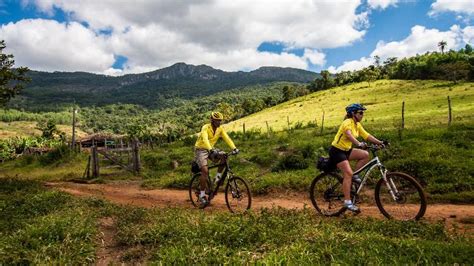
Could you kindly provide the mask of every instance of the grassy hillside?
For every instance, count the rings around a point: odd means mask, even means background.
[[[0,122],[0,139],[6,139],[14,137],[24,137],[37,136],[41,136],[41,131],[37,129],[37,122],[23,121],[16,121],[12,122]],[[65,132],[68,139],[71,139],[72,129],[70,125],[57,125],[58,131]],[[85,137],[88,134],[79,129],[76,129],[77,138]]]
[[[405,126],[409,128],[416,127],[421,124],[429,124],[434,125],[447,123],[448,113],[448,104],[447,97],[450,96],[452,103],[452,111],[455,123],[474,121],[474,83],[466,83],[456,84],[445,81],[430,81],[380,80],[369,84],[365,82],[348,85],[310,94],[273,107],[232,122],[226,126],[230,131],[241,131],[245,122],[246,130],[255,129],[266,132],[266,121],[273,130],[282,130],[288,128],[288,117],[290,122],[290,126],[294,126],[299,122],[304,124],[316,122],[320,127],[323,113],[325,114],[324,127],[333,127],[339,125],[345,114],[344,107],[351,103],[358,102],[365,104],[368,109],[363,122],[365,126],[378,125],[391,128],[399,126],[401,122],[401,114],[402,102],[405,101]]]

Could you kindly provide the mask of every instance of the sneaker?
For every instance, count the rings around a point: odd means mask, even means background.
[[[352,177],[352,181],[356,183],[357,183],[358,186],[362,181],[359,176],[360,175],[353,175]]]
[[[204,197],[201,197],[200,195],[199,200],[199,204],[200,202],[199,208],[202,209],[206,207],[209,203],[209,202],[204,195]]]
[[[355,204],[351,203],[349,204],[344,204],[344,206],[346,209],[351,211],[355,213],[360,213],[360,210]]]

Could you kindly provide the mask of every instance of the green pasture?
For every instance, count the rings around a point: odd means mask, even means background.
[[[306,95],[264,110],[225,125],[229,131],[242,131],[244,123],[246,130],[259,130],[266,133],[268,127],[275,131],[288,129],[288,120],[291,128],[300,123],[316,123],[321,126],[324,111],[324,127],[333,127],[339,125],[345,114],[344,107],[351,103],[356,102],[365,104],[368,109],[363,124],[369,126],[373,124],[386,128],[399,127],[401,123],[402,103],[405,102],[405,128],[418,127],[420,123],[433,125],[448,124],[448,95],[451,99],[453,121],[457,123],[472,122],[474,118],[474,83],[462,83],[456,84],[446,81],[406,80],[379,80],[370,84],[366,82],[352,84]]]

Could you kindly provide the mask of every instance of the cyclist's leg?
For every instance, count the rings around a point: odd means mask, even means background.
[[[351,199],[350,194],[352,180],[352,176],[353,172],[350,165],[348,160],[345,160],[338,163],[337,166],[343,173],[343,186],[344,200],[349,200]]]
[[[201,171],[200,184],[201,195],[207,188],[207,179],[209,172],[208,167],[207,160],[209,156],[209,152],[207,150],[201,149],[196,149],[195,154],[195,160],[199,166]]]
[[[351,152],[348,159],[351,160],[355,160],[357,161],[355,169],[355,171],[359,170],[360,168],[366,164],[369,160],[369,154],[367,151],[355,148],[351,150]]]
[[[201,195],[203,191],[206,191],[207,187],[207,177],[209,173],[207,163],[206,165],[202,165],[201,168],[200,186],[201,193]]]

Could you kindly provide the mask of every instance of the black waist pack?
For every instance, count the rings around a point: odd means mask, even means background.
[[[192,161],[191,165],[191,169],[192,173],[198,173],[200,172],[200,168],[196,161]]]
[[[329,172],[333,170],[334,170],[335,167],[331,164],[329,158],[324,157],[320,157],[317,161],[316,166],[316,168],[323,172]]]

